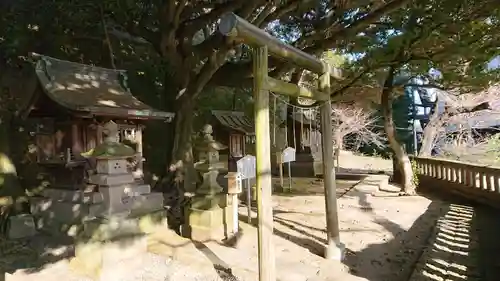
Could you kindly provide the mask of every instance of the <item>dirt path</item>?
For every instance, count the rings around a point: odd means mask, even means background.
[[[367,280],[374,281],[406,281],[410,275],[418,258],[425,247],[428,237],[437,219],[446,209],[447,204],[437,199],[433,201],[424,197],[372,197],[368,191],[371,187],[343,181],[338,182],[338,199],[341,234],[342,241],[347,247],[346,260],[342,263],[323,260],[322,256],[326,233],[325,232],[324,200],[322,192],[322,183],[312,179],[294,179],[292,193],[274,194],[276,264],[278,280],[287,281]],[[257,257],[257,232],[255,226],[246,224],[246,207],[240,207],[243,234],[236,248],[227,247],[219,243],[211,242],[196,246],[202,254],[201,256],[194,251],[189,255],[179,259],[192,264],[194,255],[200,262],[200,268],[207,269],[211,266],[224,269],[227,275],[223,280],[258,280]]]
[[[437,199],[433,201],[424,197],[393,197],[391,193],[381,197],[371,197],[371,187],[361,184],[352,187],[352,182],[341,182],[338,194],[338,202],[341,233],[341,239],[347,248],[344,264],[347,268],[349,275],[361,277],[371,281],[401,281],[406,280],[411,273],[414,265],[426,243],[429,234],[436,220],[446,207],[445,203]],[[310,193],[312,188],[318,190],[315,196],[275,196],[276,207],[275,224],[278,236],[283,233],[297,244],[308,249],[316,255],[321,255],[326,236],[325,230],[324,204],[321,183],[297,184],[299,186],[307,186]]]

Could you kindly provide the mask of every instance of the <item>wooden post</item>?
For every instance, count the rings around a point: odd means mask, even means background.
[[[247,208],[247,220],[248,224],[251,224],[252,222],[251,201],[252,203],[251,189],[251,187],[252,189],[250,180],[249,178],[245,180],[246,184]]]
[[[135,136],[136,146],[137,150],[136,151],[138,154],[138,169],[140,169],[141,176],[142,175],[144,175],[143,166],[143,141],[142,132],[143,126],[139,125],[136,128]]]
[[[272,199],[271,160],[269,101],[269,92],[264,89],[268,71],[268,52],[267,47],[258,47],[253,49],[253,68],[254,78],[253,85],[255,125],[256,143],[256,177],[257,199],[258,227],[258,244],[259,266],[259,281],[276,281],[275,263],[275,259],[273,239],[273,220]]]
[[[283,190],[284,188],[284,176],[283,167],[283,163],[278,163],[279,168],[280,180],[280,186]]]
[[[323,170],[325,197],[326,210],[327,236],[328,245],[325,251],[325,258],[330,259],[341,260],[343,255],[343,246],[340,242],[338,215],[337,209],[336,186],[334,164],[333,146],[332,142],[333,138],[332,129],[332,116],[331,101],[329,100],[323,103],[320,110],[321,116],[322,146]],[[330,87],[330,75],[326,73],[320,77],[320,90],[328,91]]]

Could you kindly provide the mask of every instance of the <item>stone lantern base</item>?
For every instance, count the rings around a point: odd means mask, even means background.
[[[190,205],[186,207],[186,222],[182,227],[182,235],[195,241],[204,242],[213,240],[218,241],[228,238],[231,234],[230,232],[233,226],[233,215],[230,208],[228,208],[227,195],[222,194],[203,196],[199,195],[192,197]]]

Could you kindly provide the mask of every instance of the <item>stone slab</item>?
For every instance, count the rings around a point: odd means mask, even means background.
[[[142,213],[153,212],[164,208],[164,198],[162,193],[158,192],[153,192],[151,193],[133,197],[134,199],[132,203],[132,210],[135,210],[136,213]]]
[[[35,221],[36,229],[41,232],[53,236],[57,237],[61,236],[72,237],[77,237],[83,230],[83,222],[78,222],[66,223],[55,220],[47,216],[36,216]]]
[[[87,240],[100,241],[112,240],[116,237],[127,235],[130,236],[136,236],[142,233],[149,233],[157,227],[167,227],[166,216],[166,211],[163,209],[152,212],[148,212],[148,213],[136,211],[128,214],[122,214],[109,217],[101,217],[84,223],[81,237],[86,237]]]
[[[125,193],[130,196],[137,196],[141,195],[148,194],[151,192],[151,188],[150,185],[146,184],[129,184],[124,190]]]
[[[104,200],[103,204],[104,208],[104,213],[102,214],[108,216],[111,215],[126,212],[132,212],[133,210],[140,209],[144,212],[155,211],[163,208],[163,193],[153,193],[145,194],[134,196],[129,196],[129,193],[125,193],[124,189],[120,187],[101,187],[99,191],[103,194]]]
[[[29,237],[36,235],[36,228],[34,220],[32,216],[28,214],[21,214],[19,215],[9,217],[7,236],[10,239],[17,239]]]
[[[104,174],[96,174],[92,175],[89,180],[91,184],[95,184],[101,186],[118,186],[124,184],[129,184],[134,183],[135,180],[132,174],[128,173],[126,174],[116,174],[112,175]]]
[[[50,188],[42,190],[41,195],[44,197],[50,198],[59,201],[75,202],[79,203],[92,204],[97,204],[102,202],[103,200],[102,194],[95,192],[86,192],[82,190],[69,190]]]
[[[44,216],[62,222],[70,223],[76,221],[87,220],[98,216],[102,214],[103,210],[102,204],[89,204],[57,201],[49,198],[37,197],[32,197],[30,200],[30,206],[31,214],[35,216]]]
[[[105,218],[97,218],[86,221],[77,221],[70,223],[61,222],[46,216],[36,216],[35,221],[36,227],[38,231],[54,236],[66,236],[75,238],[80,237],[87,237],[87,239],[100,224],[106,223],[107,219]],[[166,212],[164,209],[151,212],[146,213],[137,211],[129,215],[127,219],[136,221],[137,226],[142,233],[149,233],[155,230],[159,227],[167,227]],[[136,234],[138,231],[134,231]]]

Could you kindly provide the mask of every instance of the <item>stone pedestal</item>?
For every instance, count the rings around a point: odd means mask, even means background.
[[[183,236],[191,238],[193,240],[203,242],[203,241],[220,240],[227,238],[229,232],[232,228],[233,215],[229,207],[228,209],[227,195],[223,194],[219,194],[213,198],[209,198],[201,196],[196,196],[192,198],[192,203],[188,206],[186,211],[188,224],[183,226]]]
[[[167,225],[163,220],[166,211],[157,211],[159,212],[140,215],[134,217],[133,214],[126,216],[115,215],[107,218],[99,218],[85,223],[76,240],[75,251],[75,256],[70,262],[71,268],[79,274],[89,276],[95,279],[105,280],[102,275],[103,271],[111,269],[117,264],[121,262],[134,260],[137,256],[142,255],[147,252],[147,236],[143,234],[152,232],[159,225]]]

